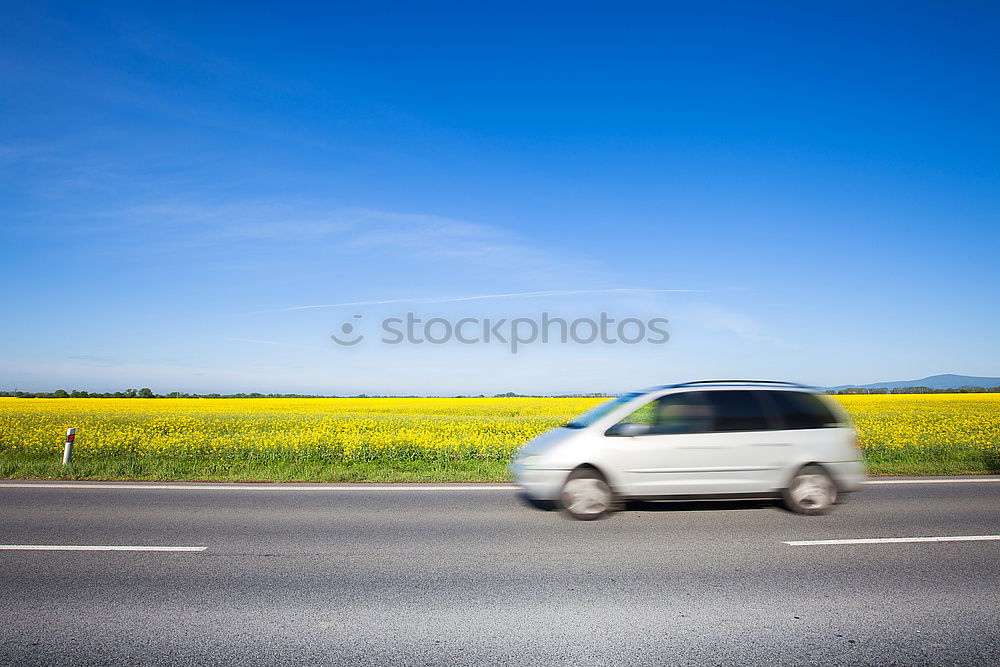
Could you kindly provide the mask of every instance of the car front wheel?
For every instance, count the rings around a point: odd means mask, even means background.
[[[837,500],[838,492],[835,484],[828,474],[818,466],[810,465],[802,468],[793,478],[783,493],[784,504],[790,510],[797,513],[807,515],[817,515],[824,514],[830,511]]]
[[[588,469],[581,469],[572,473],[566,482],[560,494],[560,504],[564,511],[574,519],[583,520],[593,520],[607,515],[612,508],[613,496],[611,489],[606,481],[596,470]]]

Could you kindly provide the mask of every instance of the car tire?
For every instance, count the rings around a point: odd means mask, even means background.
[[[601,518],[608,515],[612,511],[614,502],[614,496],[609,484],[599,472],[591,468],[581,468],[572,472],[562,488],[559,498],[559,505],[566,514],[574,519],[587,521]]]
[[[785,488],[782,495],[785,507],[795,513],[806,515],[820,515],[828,513],[838,501],[838,491],[836,485],[824,469],[816,465],[808,465],[800,469]]]

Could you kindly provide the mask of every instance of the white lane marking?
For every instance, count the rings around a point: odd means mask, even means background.
[[[65,489],[119,489],[142,490],[224,490],[309,491],[469,491],[492,490],[513,490],[519,488],[514,485],[461,485],[449,486],[416,484],[412,486],[381,486],[364,483],[356,483],[352,485],[328,486],[314,486],[276,485],[265,483],[245,483],[241,485],[229,485],[207,484],[201,485],[179,484],[151,484],[61,483],[0,483],[0,488]]]
[[[29,550],[52,551],[147,551],[170,552],[198,552],[207,550],[207,546],[151,546],[129,545],[0,545],[0,550]]]
[[[991,478],[976,478],[970,479],[966,478],[944,479],[871,479],[865,480],[865,485],[884,484],[922,484],[945,483],[979,483],[1000,482],[1000,477],[995,477]]]
[[[783,544],[794,546],[833,545],[866,544],[909,543],[932,542],[977,541],[1000,540],[1000,535],[974,535],[970,536],[953,536],[919,537],[873,538],[839,539],[797,541],[787,541]]]

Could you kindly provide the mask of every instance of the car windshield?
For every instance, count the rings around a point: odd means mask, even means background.
[[[622,405],[641,395],[640,393],[628,393],[609,401],[600,404],[563,425],[567,428],[579,429],[586,428]]]

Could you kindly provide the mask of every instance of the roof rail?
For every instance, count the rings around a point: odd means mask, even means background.
[[[774,385],[791,386],[809,389],[817,389],[814,387],[794,382],[767,380],[739,379],[718,379],[714,380],[703,380],[687,382],[670,385],[665,385],[665,387],[678,387],[698,385],[719,384],[755,384]]]

